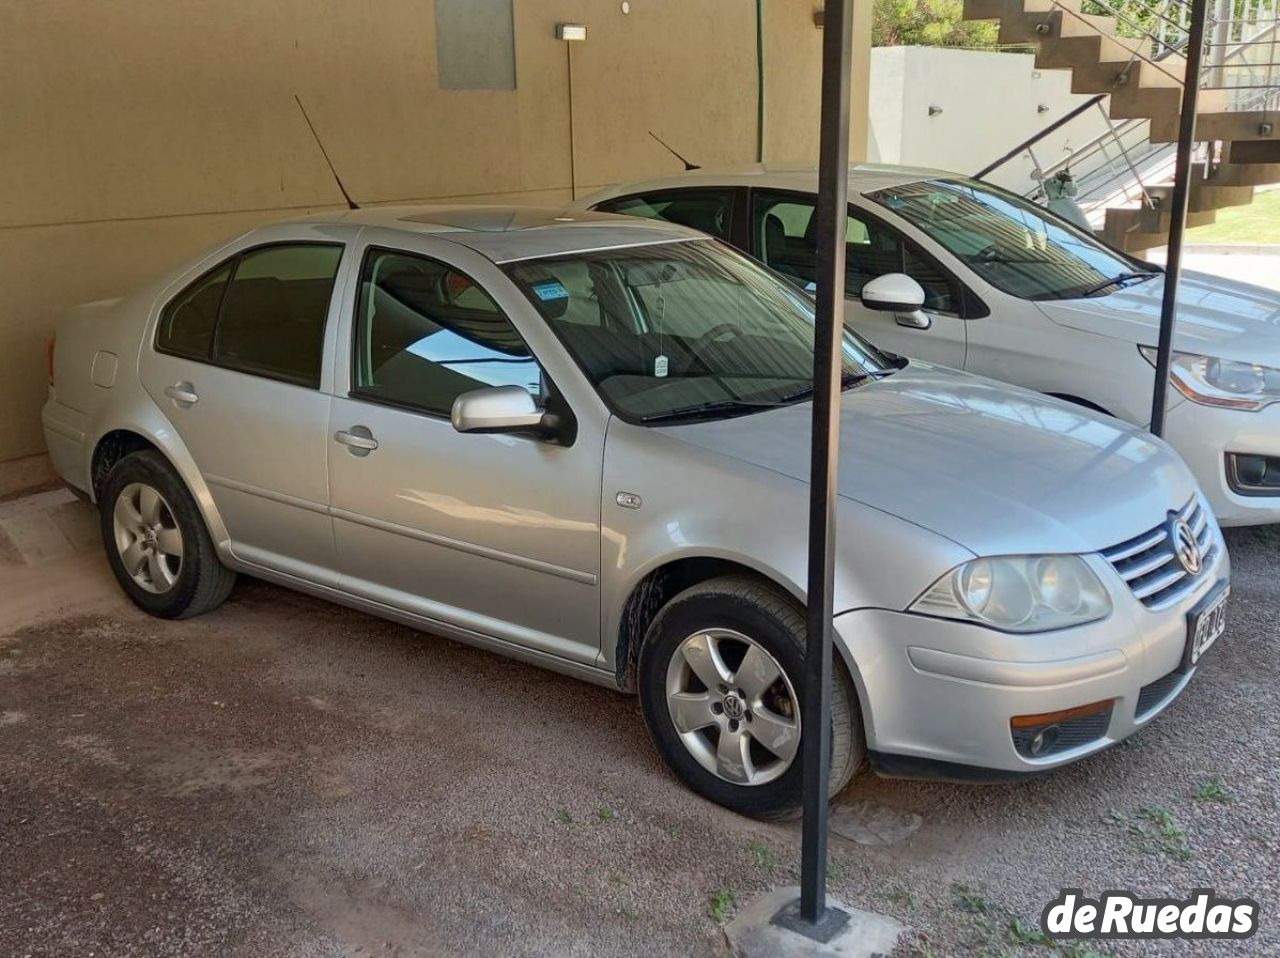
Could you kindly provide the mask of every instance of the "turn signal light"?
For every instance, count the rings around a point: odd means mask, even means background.
[[[1016,716],[1011,719],[1011,727],[1016,728],[1036,728],[1059,724],[1068,720],[1104,711],[1112,707],[1115,699],[1109,699],[1069,709],[1046,713]]]

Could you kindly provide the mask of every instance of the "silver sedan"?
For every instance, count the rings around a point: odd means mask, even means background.
[[[780,815],[798,806],[813,314],[809,298],[739,253],[682,227],[611,215],[490,208],[397,208],[327,214],[257,229],[210,251],[128,298],[79,307],[59,326],[44,424],[51,455],[64,480],[98,503],[108,559],[124,591],[145,611],[172,618],[210,611],[227,596],[237,572],[252,575],[638,695],[654,742],[672,769],[700,794],[750,815]],[[1229,566],[1220,532],[1186,467],[1162,442],[1103,415],[1011,387],[882,353],[850,332],[844,340],[843,431],[838,525],[832,789],[842,788],[865,760],[890,773],[990,779],[1044,771],[1107,747],[1152,719],[1181,691],[1222,629]],[[872,309],[911,310],[919,288],[892,275],[862,290]]]

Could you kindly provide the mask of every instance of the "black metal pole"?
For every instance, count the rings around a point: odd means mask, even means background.
[[[844,307],[853,0],[825,0],[816,247],[816,311],[809,527],[805,696],[802,712],[803,812],[800,918],[817,926],[826,914],[826,875],[830,746],[835,497],[837,487]]]
[[[1170,222],[1150,429],[1157,436],[1163,436],[1167,393],[1176,317],[1177,292],[1180,279],[1182,242],[1186,222],[1195,138],[1196,114],[1207,11],[1207,0],[1191,0],[1189,31],[1175,167],[1174,187],[1171,199]]]

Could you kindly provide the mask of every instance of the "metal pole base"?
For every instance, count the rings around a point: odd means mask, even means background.
[[[833,906],[827,906],[817,922],[811,923],[801,916],[800,909],[800,902],[797,898],[777,912],[771,920],[772,924],[823,944],[828,943],[845,929],[850,921],[850,914]]]

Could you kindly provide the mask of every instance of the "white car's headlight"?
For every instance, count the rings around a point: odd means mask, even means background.
[[[1174,353],[1171,364],[1171,382],[1186,398],[1203,405],[1249,410],[1258,410],[1280,401],[1280,369],[1257,364],[1223,359],[1187,353]],[[1141,354],[1155,367],[1158,352],[1153,347],[1139,346]]]
[[[911,611],[929,615],[978,622],[1011,632],[1039,632],[1068,627],[1101,619],[1110,613],[1112,606],[1109,594],[1087,563],[1077,555],[1053,555],[1049,556],[1018,556],[974,559],[942,576],[911,605]]]

